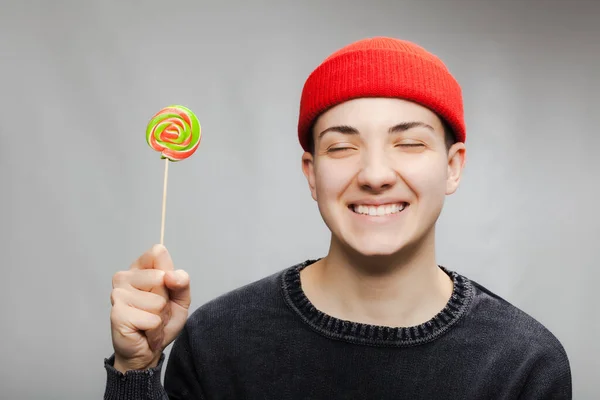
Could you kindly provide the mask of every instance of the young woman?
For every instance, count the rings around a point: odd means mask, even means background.
[[[215,299],[188,316],[190,301],[189,276],[183,271],[176,271],[165,247],[155,245],[127,270],[114,275],[112,334],[115,353],[105,363],[107,374],[106,399],[553,399],[571,399],[571,378],[568,358],[559,341],[537,321],[474,281],[442,266],[436,260],[435,227],[446,197],[457,190],[465,161],[465,129],[461,89],[441,60],[416,44],[396,39],[378,37],[355,42],[335,52],[313,71],[305,83],[300,106],[298,137],[303,150],[302,165],[311,193],[331,234],[329,250],[325,257],[305,261]],[[165,373],[165,386],[160,381],[164,348],[175,340]]]

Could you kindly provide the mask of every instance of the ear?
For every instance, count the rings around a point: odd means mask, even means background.
[[[302,157],[302,166],[303,172],[308,182],[311,193],[312,198],[317,202],[317,198],[315,182],[314,159],[314,156],[309,152],[305,152]]]
[[[464,143],[460,142],[456,142],[448,151],[448,162],[446,191],[446,195],[453,194],[458,188],[466,159],[466,149]]]

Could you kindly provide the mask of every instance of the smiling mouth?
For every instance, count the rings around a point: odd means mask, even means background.
[[[398,203],[382,205],[377,206],[363,205],[349,205],[350,210],[357,214],[371,216],[384,216],[393,215],[398,213],[404,210],[408,205],[408,203],[402,202],[403,203]]]

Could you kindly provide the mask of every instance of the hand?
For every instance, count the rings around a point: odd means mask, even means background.
[[[114,367],[121,372],[151,368],[156,366],[164,349],[175,339],[185,325],[191,300],[188,274],[182,270],[175,271],[172,260],[166,248],[161,245],[155,245],[132,264],[129,270],[117,272],[113,277],[113,289],[111,293],[112,310],[110,315],[112,339],[115,355]]]

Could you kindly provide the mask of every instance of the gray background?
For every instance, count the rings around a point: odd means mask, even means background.
[[[562,341],[571,358],[575,399],[599,398],[600,362],[596,256],[599,248],[600,118],[600,1],[485,1],[481,0],[212,2],[116,1],[1,1],[0,8],[0,232],[2,276],[0,354],[0,399],[89,399],[102,397],[105,377],[103,358],[112,354],[109,325],[111,276],[159,240],[163,163],[144,141],[145,124],[153,113],[172,102],[186,105],[198,114],[204,132],[201,147],[192,158],[170,166],[166,242],[178,267],[188,270],[192,278],[193,309],[220,294],[309,257],[324,255],[329,238],[303,177],[295,128],[301,89],[307,75],[327,54],[363,36],[388,35],[415,41],[440,56],[463,85],[468,132],[468,158],[464,180],[458,193],[448,198],[439,229],[439,262],[476,280],[540,320]]]

